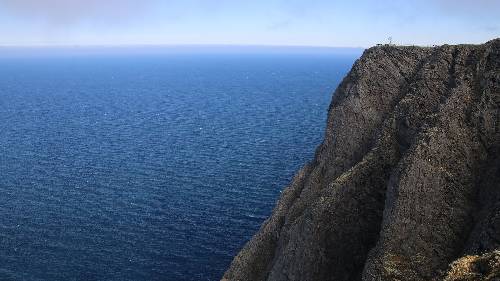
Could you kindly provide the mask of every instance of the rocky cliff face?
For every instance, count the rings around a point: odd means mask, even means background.
[[[446,45],[434,48],[379,46],[366,50],[336,91],[330,106],[324,142],[318,147],[313,161],[301,169],[283,193],[272,215],[234,260],[222,280],[483,280],[499,280],[500,216],[500,38],[481,45]],[[485,269],[475,263],[484,260],[491,266]],[[475,279],[463,279],[462,273],[470,277]]]

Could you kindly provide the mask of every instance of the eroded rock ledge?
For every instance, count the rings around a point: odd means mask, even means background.
[[[317,149],[314,160],[299,171],[290,185],[284,191],[272,214],[236,257],[222,280],[445,280],[453,280],[462,265],[468,267],[466,274],[480,278],[471,280],[499,280],[499,263],[491,262],[487,273],[477,273],[473,263],[489,257],[498,259],[500,244],[500,38],[481,45],[446,45],[434,48],[379,46],[366,50],[336,90],[330,107],[324,141]]]

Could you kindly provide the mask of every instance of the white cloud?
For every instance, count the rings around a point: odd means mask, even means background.
[[[497,15],[500,10],[500,1],[496,0],[437,0],[436,2],[442,13],[454,14],[462,16],[470,16],[493,15]]]
[[[87,19],[109,21],[124,19],[128,18],[137,14],[143,7],[147,5],[147,1],[133,0],[0,0],[0,9],[12,15],[44,20],[50,23],[69,23],[76,22]]]

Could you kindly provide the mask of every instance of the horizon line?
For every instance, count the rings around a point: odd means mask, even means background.
[[[320,45],[280,44],[244,44],[206,43],[208,44],[200,43],[174,43],[176,44],[163,43],[155,44],[157,43],[125,44],[110,44],[104,43],[106,44],[0,44],[0,48],[91,48],[95,47],[108,48],[120,48],[143,47],[235,47],[280,48],[307,48],[330,49],[366,49],[370,47],[356,46],[336,46]]]

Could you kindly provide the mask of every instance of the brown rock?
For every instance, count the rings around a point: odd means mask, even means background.
[[[500,280],[500,251],[495,251],[480,256],[476,255],[472,256],[466,256],[452,263],[448,272],[444,277],[444,281],[495,281]]]

